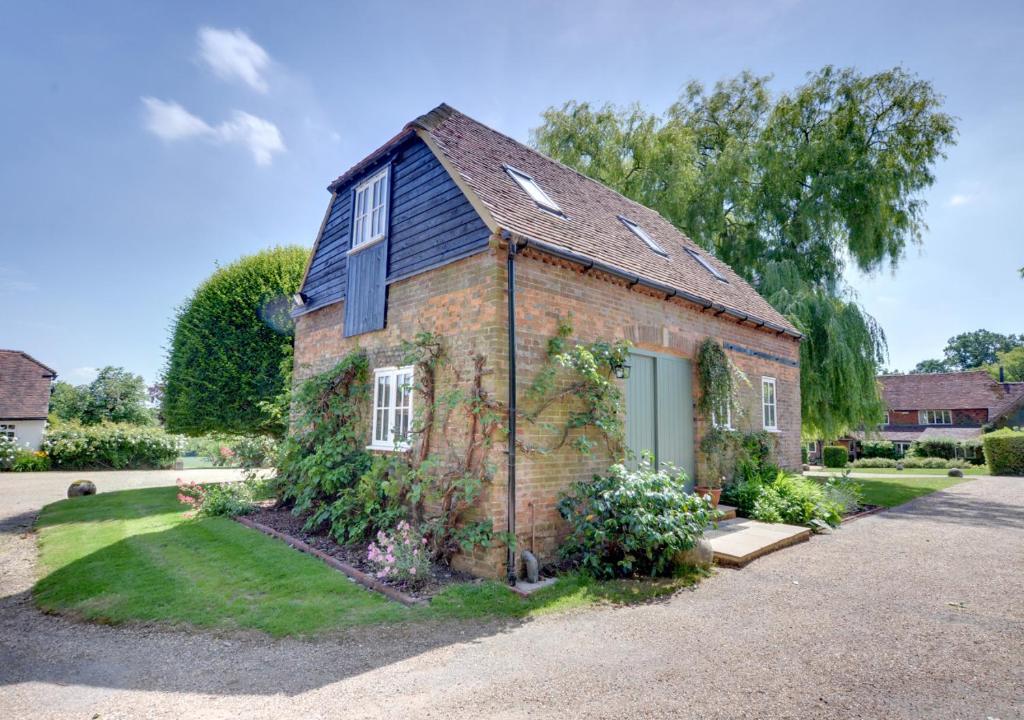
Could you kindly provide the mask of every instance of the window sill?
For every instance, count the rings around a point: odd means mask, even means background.
[[[383,235],[379,237],[363,243],[351,249],[347,252],[347,256],[359,253],[366,249],[374,246],[384,241],[387,235]]]
[[[780,429],[777,427],[767,427],[762,429],[767,432],[772,433],[776,433],[776,434],[780,432]]]
[[[370,451],[393,452],[403,452],[410,449],[410,444],[369,444],[365,449]]]

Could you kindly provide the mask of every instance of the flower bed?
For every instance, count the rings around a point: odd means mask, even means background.
[[[326,533],[311,532],[303,529],[306,518],[292,514],[289,510],[281,510],[268,507],[262,507],[255,512],[248,515],[247,518],[281,533],[300,540],[313,548],[347,564],[376,579],[382,583],[416,599],[428,599],[449,585],[467,582],[479,582],[473,576],[455,571],[449,567],[432,563],[426,576],[414,584],[380,575],[378,565],[369,560],[369,543],[341,545]]]

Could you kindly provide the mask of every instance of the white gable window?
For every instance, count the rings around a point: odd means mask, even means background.
[[[381,240],[386,236],[388,213],[388,168],[385,168],[356,186],[353,213],[352,250]]]
[[[692,256],[701,266],[717,279],[722,282],[728,282],[728,281],[700,252],[686,247],[686,252]]]
[[[509,175],[529,196],[539,207],[559,215],[563,214],[562,209],[555,202],[537,183],[532,177],[525,173],[509,166],[505,166],[505,170]]]
[[[770,431],[778,431],[777,414],[776,379],[771,377],[762,377],[762,397],[763,419],[763,429]]]
[[[620,215],[618,218],[627,228],[643,241],[649,247],[655,252],[659,254],[667,257],[668,253],[658,244],[657,244],[641,226],[625,217]]]
[[[952,416],[950,410],[919,410],[919,424],[924,425],[952,425]]]
[[[375,369],[374,380],[373,436],[370,448],[380,450],[401,450],[409,448],[409,434],[412,422],[414,367],[398,367]]]

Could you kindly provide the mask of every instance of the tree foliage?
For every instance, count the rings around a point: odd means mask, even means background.
[[[994,379],[1000,379],[1000,368],[1003,368],[1003,380],[1006,382],[1024,382],[1024,346],[1020,346],[1007,351],[998,353],[996,362],[986,368]]]
[[[294,328],[290,315],[292,295],[299,289],[307,257],[305,248],[291,246],[266,250],[219,269],[197,289],[178,311],[173,330],[164,381],[162,413],[169,430],[194,435],[215,432],[282,435],[286,425],[286,413],[282,411],[282,398],[288,397]]]
[[[914,368],[910,370],[910,374],[924,374],[948,372],[949,367],[945,360],[932,359],[928,359],[918,363]]]
[[[80,422],[85,425],[93,425],[105,422],[145,425],[153,422],[152,415],[145,406],[146,391],[143,378],[119,367],[106,366],[100,370],[95,380],[90,383],[77,386],[64,382],[55,383],[51,393],[50,412],[60,420]]]
[[[961,333],[949,339],[944,350],[945,362],[951,369],[964,370],[977,368],[997,362],[997,354],[1024,346],[1024,335],[1003,334],[980,329],[972,332]]]
[[[538,149],[656,210],[735,269],[813,338],[802,348],[803,417],[806,431],[830,438],[849,427],[876,422],[880,405],[873,375],[886,352],[884,333],[856,303],[842,281],[848,261],[866,273],[899,263],[908,244],[919,242],[924,228],[922,191],[934,182],[933,167],[956,137],[953,119],[940,110],[942,99],[928,83],[900,68],[869,75],[826,66],[793,91],[775,96],[768,89],[769,78],[744,73],[709,90],[693,82],[663,115],[649,114],[636,105],[625,108],[571,102],[543,113],[544,124],[532,133]],[[813,337],[841,346],[825,350]],[[864,398],[845,402],[841,398],[853,396]]]

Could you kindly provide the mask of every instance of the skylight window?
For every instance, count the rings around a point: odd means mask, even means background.
[[[716,268],[712,266],[702,254],[695,250],[687,248],[686,251],[711,274],[720,281],[725,282],[729,282]]]
[[[643,241],[649,247],[655,252],[659,254],[667,257],[668,253],[658,244],[655,242],[643,228],[634,222],[620,215],[618,218],[627,228]]]
[[[559,206],[547,194],[537,183],[532,177],[509,166],[505,166],[505,170],[512,178],[536,203],[540,207],[551,212],[562,215],[563,213]]]

